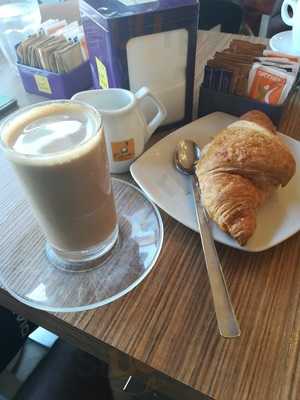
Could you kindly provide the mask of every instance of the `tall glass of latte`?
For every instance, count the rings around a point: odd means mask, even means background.
[[[0,126],[0,142],[6,157],[12,165],[24,189],[39,224],[47,239],[47,254],[51,261],[64,267],[80,264],[96,259],[105,254],[112,248],[118,237],[118,229],[116,212],[110,176],[104,136],[100,116],[94,108],[81,102],[62,100],[45,102],[26,107],[8,117]]]

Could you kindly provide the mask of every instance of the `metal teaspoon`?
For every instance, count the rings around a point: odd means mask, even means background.
[[[183,174],[192,176],[194,198],[198,223],[206,265],[214,304],[218,327],[221,335],[227,338],[231,338],[240,336],[240,330],[230,298],[221,266],[209,225],[201,199],[199,183],[195,171],[195,165],[201,156],[201,149],[196,143],[190,140],[183,140],[178,143],[175,151],[174,158],[176,169]]]

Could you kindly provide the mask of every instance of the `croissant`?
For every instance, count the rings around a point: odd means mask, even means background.
[[[228,233],[241,245],[245,245],[256,229],[256,214],[257,210],[279,186],[285,186],[295,173],[296,163],[289,149],[276,134],[276,130],[270,119],[263,113],[259,111],[251,111],[246,114],[223,130],[208,144],[203,149],[202,156],[196,166],[196,174],[198,178],[204,206],[212,220],[224,231]]]

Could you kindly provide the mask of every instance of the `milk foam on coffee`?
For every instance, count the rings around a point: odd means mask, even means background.
[[[67,102],[50,103],[16,114],[15,118],[7,125],[2,133],[2,141],[12,150],[8,156],[25,189],[35,214],[51,245],[55,248],[65,251],[78,251],[87,250],[98,245],[109,238],[116,228],[117,221],[103,131],[99,125],[100,118],[92,113],[98,113],[82,104]]]
[[[4,135],[5,142],[14,150],[18,153],[26,155],[41,156],[54,155],[61,152],[69,151],[85,143],[94,136],[97,129],[96,122],[89,113],[84,113],[78,104],[70,105],[52,104],[39,107],[41,109],[34,109],[25,115],[21,115],[14,120],[10,125]]]
[[[62,114],[41,118],[24,127],[23,131],[20,132],[13,145],[14,150],[21,153],[31,155],[36,155],[51,154],[62,151],[70,150],[79,144],[83,143],[91,137],[92,133],[90,129],[86,128],[87,122],[82,120],[74,114],[66,115]]]

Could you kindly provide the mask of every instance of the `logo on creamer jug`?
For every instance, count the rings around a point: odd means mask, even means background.
[[[129,139],[129,140],[118,142],[111,142],[112,153],[113,161],[125,161],[133,159],[135,156],[135,154],[134,139]]]

